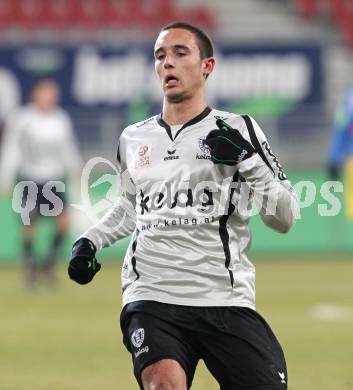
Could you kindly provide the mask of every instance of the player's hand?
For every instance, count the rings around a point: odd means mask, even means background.
[[[210,149],[211,159],[215,164],[223,164],[233,166],[250,157],[256,152],[252,145],[246,140],[243,137],[238,130],[233,128],[222,120],[221,119],[217,119],[216,123],[220,130],[212,130],[207,136],[205,142]]]
[[[70,278],[80,284],[85,284],[89,283],[100,269],[101,265],[95,257],[96,252],[96,248],[93,243],[88,238],[82,238],[75,242],[72,249],[72,253],[68,268],[68,273]]]

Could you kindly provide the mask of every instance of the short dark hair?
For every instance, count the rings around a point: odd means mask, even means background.
[[[160,32],[166,31],[172,29],[183,29],[187,30],[191,32],[195,35],[198,46],[200,51],[200,55],[201,59],[213,57],[214,50],[213,45],[211,39],[207,33],[198,27],[195,26],[188,23],[182,22],[175,22],[167,25],[162,28]]]

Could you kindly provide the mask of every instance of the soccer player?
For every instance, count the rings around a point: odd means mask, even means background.
[[[54,267],[60,247],[69,227],[64,184],[66,177],[73,176],[77,180],[81,166],[81,160],[73,132],[70,118],[64,110],[58,107],[60,92],[58,84],[52,79],[41,79],[34,85],[31,95],[31,102],[20,108],[11,115],[6,123],[1,153],[0,171],[1,175],[1,186],[4,193],[9,191],[16,181],[24,184],[21,202],[21,206],[30,208],[28,221],[23,221],[23,253],[25,269],[25,282],[27,287],[32,288],[36,286],[40,275],[49,283],[54,283]],[[34,249],[34,242],[36,237],[39,217],[44,207],[56,214],[55,221],[56,229],[47,253],[43,261],[38,261]],[[63,184],[62,188],[56,188],[55,183],[50,184],[51,181],[58,181]]]
[[[255,270],[247,255],[251,239],[248,227],[250,202],[254,198],[265,225],[283,234],[293,226],[298,209],[297,201],[290,184],[259,126],[252,118],[218,110],[208,106],[205,99],[205,84],[215,67],[212,42],[206,33],[194,26],[182,23],[174,23],[163,28],[154,44],[155,69],[164,93],[162,114],[127,127],[121,135],[118,150],[118,162],[121,172],[121,197],[102,220],[86,232],[75,242],[68,270],[70,278],[81,284],[89,283],[101,266],[95,257],[97,251],[133,233],[122,269],[123,310],[120,316],[125,345],[132,355],[135,376],[142,390],[163,389],[183,390],[190,389],[198,360],[202,359],[223,390],[276,390],[287,388],[287,371],[283,351],[268,324],[255,310]]]

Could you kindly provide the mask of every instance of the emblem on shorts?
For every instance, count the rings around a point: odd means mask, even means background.
[[[279,372],[278,370],[278,375],[279,375],[281,379],[281,383],[286,384],[285,375],[285,373],[283,372]]]
[[[131,338],[132,343],[136,348],[140,348],[144,341],[144,335],[145,333],[143,328],[138,328],[140,329],[135,330],[132,335]]]

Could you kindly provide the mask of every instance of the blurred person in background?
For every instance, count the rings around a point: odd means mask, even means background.
[[[346,208],[346,214],[349,219],[353,221],[353,86],[352,86],[346,90],[337,108],[334,122],[329,150],[328,167],[328,174],[330,179],[335,181],[340,180],[344,180],[344,189]]]
[[[198,361],[202,359],[223,390],[287,390],[287,369],[281,346],[267,323],[255,310],[255,268],[246,255],[252,239],[248,227],[251,200],[253,196],[265,224],[277,232],[286,233],[294,224],[298,210],[297,199],[289,182],[258,124],[252,118],[210,108],[206,103],[205,84],[214,68],[213,44],[207,34],[195,26],[183,23],[174,23],[163,28],[154,44],[155,69],[164,93],[162,113],[126,128],[120,138],[117,155],[121,176],[121,197],[101,221],[87,231],[75,242],[68,270],[70,278],[81,284],[89,283],[101,267],[95,257],[96,252],[133,233],[122,269],[123,310],[121,316],[121,326],[126,347],[132,355],[135,375],[141,389],[149,390],[156,389],[186,390],[190,388]],[[272,203],[272,210],[266,209]]]
[[[74,177],[76,181],[81,169],[81,159],[74,135],[70,118],[66,112],[58,106],[60,95],[60,87],[54,79],[42,79],[36,82],[31,92],[31,101],[11,114],[6,122],[0,156],[0,185],[3,193],[9,193],[17,182],[16,188],[22,183],[19,207],[30,207],[28,224],[23,221],[22,244],[26,286],[30,288],[35,287],[40,276],[48,283],[54,284],[55,280],[54,266],[57,260],[60,248],[68,231],[69,225],[65,184],[70,177]],[[45,258],[40,261],[36,258],[34,244],[38,227],[38,220],[40,215],[52,215],[55,220],[55,232]],[[42,210],[52,210],[49,214]]]

